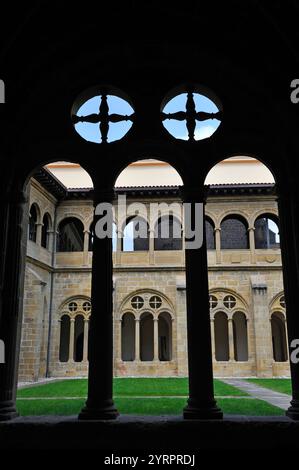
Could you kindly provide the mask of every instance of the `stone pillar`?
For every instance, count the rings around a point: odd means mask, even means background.
[[[135,318],[135,361],[140,361],[140,320],[139,318]]]
[[[269,319],[269,309],[267,291],[267,286],[264,279],[259,276],[251,276],[253,314],[254,330],[256,365],[256,375],[259,377],[272,377],[272,366],[273,358],[271,325]]]
[[[89,237],[90,233],[89,230],[84,230],[84,239],[83,256],[83,264],[86,265],[88,264],[89,252]]]
[[[286,305],[286,311],[289,351],[289,356],[291,359],[292,349],[292,342],[299,339],[298,291],[299,289],[299,196],[298,185],[295,180],[292,184],[286,185],[285,189],[280,188],[280,192],[278,200],[280,227],[280,238],[283,272],[284,290]],[[292,384],[292,398],[290,406],[286,413],[286,415],[295,420],[299,420],[299,362],[290,360],[290,368]]]
[[[70,330],[69,349],[69,361],[74,361],[74,345],[75,327],[75,320],[76,319],[72,318],[70,320]]]
[[[25,194],[21,191],[19,193],[15,187],[14,192],[9,202],[4,202],[2,198],[1,204],[5,205],[3,212],[5,216],[5,220],[1,221],[3,225],[3,243],[1,244],[5,249],[4,253],[1,253],[2,262],[1,271],[1,294],[2,300],[0,316],[0,339],[4,342],[5,348],[5,363],[0,365],[0,421],[10,420],[18,416],[16,408],[16,402],[17,380],[23,306],[23,293],[26,249],[27,231],[26,205],[27,201]]]
[[[92,273],[92,282],[91,295],[92,309],[90,319],[89,342],[89,363],[88,396],[85,406],[79,415],[79,419],[91,420],[104,419],[115,419],[118,415],[112,398],[113,390],[113,285],[112,270],[113,266],[112,259],[112,239],[108,237],[102,238],[98,238],[95,233],[93,248]],[[95,187],[95,196],[94,203],[96,208],[99,203],[106,203],[110,204],[111,210],[111,225],[112,223],[112,204],[114,196],[113,189],[106,192],[98,191]],[[102,217],[106,218],[108,215],[97,215],[96,212],[94,217],[95,227]]]
[[[205,230],[203,228],[203,243],[200,248],[192,249],[187,246],[185,250],[186,268],[186,289],[187,311],[188,355],[189,381],[189,397],[187,405],[184,410],[184,419],[221,419],[223,415],[221,410],[218,407],[214,398],[212,358],[209,297],[207,257]],[[191,208],[192,227],[195,219],[200,213],[199,207],[195,204],[204,202],[203,192],[184,188],[183,197],[184,203],[188,203],[188,207]],[[187,208],[185,208],[185,236],[188,236],[187,231]],[[204,226],[204,209],[201,222],[202,229]]]
[[[215,227],[214,231],[215,235],[215,240],[216,258],[216,262],[217,264],[221,264],[221,228],[219,227]]]
[[[120,265],[121,263],[122,244],[123,235],[123,231],[119,229],[117,229],[117,244],[116,248],[115,259],[116,265]]]
[[[55,234],[54,230],[48,230],[48,244],[47,249],[52,252],[53,251],[54,235]]]
[[[153,319],[154,323],[154,361],[159,361],[159,341],[158,324],[158,318],[155,318]]]
[[[229,361],[233,361],[235,360],[234,347],[234,343],[233,324],[233,320],[232,318],[228,318],[228,332],[229,350]]]
[[[89,230],[84,230],[84,247],[83,249],[85,253],[89,251],[89,237],[90,233]]]
[[[249,241],[250,253],[251,263],[254,264],[256,263],[256,259],[255,244],[255,237],[254,233],[255,229],[254,227],[250,227],[248,228],[249,236]]]
[[[84,336],[83,353],[83,362],[87,362],[88,360],[88,339],[89,325],[89,321],[88,319],[84,319]]]
[[[154,251],[155,231],[154,229],[150,229],[149,234],[149,262],[152,266],[155,262],[155,253]]]
[[[41,223],[36,223],[36,244],[40,246],[41,246],[42,230],[42,228],[43,224]]]

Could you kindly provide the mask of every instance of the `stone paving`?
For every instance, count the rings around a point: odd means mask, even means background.
[[[249,382],[243,379],[232,378],[228,379],[221,379],[221,381],[225,383],[236,387],[246,392],[255,398],[266,401],[270,404],[278,407],[282,409],[286,410],[290,407],[291,396],[263,387],[251,382]]]

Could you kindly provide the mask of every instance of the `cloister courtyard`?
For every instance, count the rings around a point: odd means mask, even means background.
[[[114,378],[114,395],[118,410],[123,415],[153,415],[157,416],[170,415],[181,415],[188,396],[188,378]],[[19,387],[17,402],[19,412],[21,416],[33,415],[37,416],[52,415],[68,416],[78,414],[84,403],[87,393],[87,379],[77,378],[79,379],[61,379],[50,380],[45,383],[30,385],[23,385]],[[229,384],[227,379],[221,380],[215,378],[214,383],[215,397],[226,415],[265,416],[283,416],[285,412],[283,408],[273,405],[265,399],[257,399],[255,395],[247,392],[242,389],[245,384],[257,385],[261,392],[271,391],[275,394],[284,394],[288,401],[291,393],[291,379],[250,379],[236,379],[235,382],[240,382],[240,388]]]

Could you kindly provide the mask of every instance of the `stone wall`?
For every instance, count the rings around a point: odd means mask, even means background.
[[[205,211],[214,224],[216,243],[216,249],[208,251],[209,273],[209,287],[212,294],[218,296],[220,302],[217,308],[211,311],[212,338],[214,333],[214,316],[217,309],[224,311],[230,321],[237,310],[243,312],[247,320],[248,342],[248,361],[236,361],[233,356],[233,347],[230,343],[230,360],[216,362],[214,350],[214,373],[218,376],[280,376],[289,374],[288,362],[275,363],[273,359],[270,318],[274,307],[274,300],[283,294],[283,286],[280,251],[276,249],[254,250],[254,221],[259,214],[266,213],[278,214],[274,196],[210,197]],[[115,376],[186,376],[188,372],[187,357],[186,302],[184,259],[184,251],[154,251],[151,240],[148,252],[121,252],[120,248],[113,254],[114,266],[114,358]],[[61,220],[67,217],[78,217],[84,225],[84,251],[71,253],[52,253],[52,245],[47,249],[41,247],[39,243],[28,242],[28,255],[25,281],[24,310],[19,380],[35,380],[45,376],[48,362],[48,376],[86,376],[88,366],[87,357],[81,362],[75,362],[71,356],[68,362],[59,362],[60,330],[60,321],[67,304],[75,299],[90,299],[92,253],[88,251],[89,230],[92,219],[92,202],[88,200],[71,200],[61,201],[56,208],[56,200],[32,179],[29,200],[39,206],[39,225],[44,213],[48,212],[57,226],[52,228],[53,235]],[[121,361],[121,316],[128,308],[126,303],[137,293],[147,296],[156,294],[163,298],[164,306],[172,318],[172,356],[170,361]],[[247,219],[249,232],[249,248],[242,250],[220,250],[219,241],[221,220],[229,214],[237,214]],[[236,297],[237,304],[232,310],[228,309],[221,303],[225,294]],[[138,312],[133,312],[138,326]],[[153,316],[158,318],[158,312],[153,311]],[[123,219],[118,222],[123,229]],[[87,323],[89,316],[83,316]],[[145,199],[147,205],[151,200]]]

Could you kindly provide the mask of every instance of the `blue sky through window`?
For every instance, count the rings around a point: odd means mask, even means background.
[[[101,135],[99,128],[99,124],[89,123],[80,123],[75,124],[76,131],[86,140],[91,142],[100,143],[102,142]],[[109,114],[132,115],[134,112],[133,108],[125,100],[114,95],[108,95],[107,99],[109,108]],[[128,132],[132,125],[132,121],[124,121],[117,123],[109,123],[108,143],[120,139]],[[86,101],[77,111],[77,116],[86,116],[94,113],[98,114],[101,100],[101,94]]]
[[[195,140],[201,140],[210,137],[216,130],[219,126],[221,122],[216,119],[210,119],[205,121],[196,121]],[[188,134],[186,126],[186,121],[166,120],[162,122],[167,131],[177,139],[188,140]],[[163,110],[164,113],[174,113],[180,111],[186,111],[187,93],[183,93],[176,96],[167,103]],[[197,112],[202,111],[213,113],[217,113],[219,110],[213,101],[206,97],[197,93],[193,94]]]

